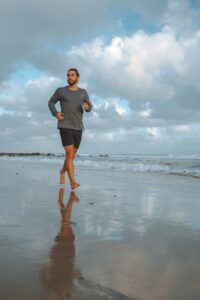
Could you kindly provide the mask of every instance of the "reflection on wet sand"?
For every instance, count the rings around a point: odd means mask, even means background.
[[[58,233],[55,238],[55,243],[50,251],[49,257],[50,261],[48,265],[41,270],[40,274],[42,285],[45,287],[43,300],[46,299],[50,300],[53,299],[65,299],[67,298],[81,300],[102,300],[106,299],[133,300],[134,299],[108,288],[105,288],[83,277],[80,271],[75,264],[75,235],[73,231],[72,225],[76,225],[76,222],[71,219],[73,204],[80,201],[80,199],[74,191],[71,192],[66,206],[64,203],[64,195],[65,191],[64,188],[60,188],[59,193],[59,201],[58,199],[61,217],[61,226]]]
[[[60,206],[61,220],[61,224],[64,225],[73,225],[77,224],[71,220],[71,216],[72,208],[74,202],[79,202],[80,200],[76,193],[73,191],[71,192],[67,203],[65,207],[64,202],[64,188],[60,188],[59,193],[59,199],[58,201]],[[64,229],[70,228],[72,227],[61,226],[60,231],[57,237],[59,237],[66,236],[68,240],[68,236],[67,232],[65,235],[65,231]]]
[[[59,200],[58,202],[60,207],[61,221],[61,226],[59,231],[55,238],[55,243],[50,252],[50,263],[46,268],[41,271],[41,276],[43,285],[47,288],[49,293],[51,291],[52,296],[54,295],[58,297],[70,296],[73,292],[74,286],[73,282],[76,277],[81,276],[80,272],[75,268],[74,260],[75,256],[75,247],[74,242],[75,236],[73,232],[72,225],[77,224],[71,220],[72,209],[74,202],[79,202],[79,199],[77,195],[74,191],[71,192],[67,203],[68,204],[64,205],[64,188],[59,189]]]

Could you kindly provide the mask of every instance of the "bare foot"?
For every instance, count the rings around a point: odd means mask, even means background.
[[[75,189],[79,187],[80,185],[81,184],[75,182],[71,185],[71,189]]]
[[[76,191],[72,191],[70,196],[70,200],[74,201],[79,202],[80,200],[76,193],[74,192]]]
[[[60,184],[64,184],[65,182],[65,172],[61,170],[60,173]]]

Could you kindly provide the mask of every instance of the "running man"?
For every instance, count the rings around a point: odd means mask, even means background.
[[[75,181],[74,174],[74,166],[73,161],[75,157],[80,144],[84,127],[82,120],[83,115],[83,111],[90,112],[92,108],[92,105],[90,101],[86,90],[77,86],[78,81],[80,77],[78,70],[74,68],[70,68],[67,72],[67,80],[69,85],[62,87],[57,88],[48,103],[48,105],[52,115],[58,119],[57,127],[60,131],[60,135],[61,139],[66,155],[63,167],[60,171],[60,182],[61,184],[65,183],[65,174],[67,170],[70,183],[72,189],[78,188],[81,185]],[[61,112],[57,112],[55,105],[56,101],[60,101]]]

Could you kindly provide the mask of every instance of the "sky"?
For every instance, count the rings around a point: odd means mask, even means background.
[[[57,125],[57,119],[51,115],[47,102],[57,88],[68,85],[65,71],[72,67],[77,68],[80,74],[78,86],[87,90],[93,108],[90,113],[84,112],[83,118],[84,128],[79,154],[186,154],[191,155],[200,153],[200,19],[200,0],[72,0],[37,0],[33,1],[21,0],[0,0],[0,31],[1,35],[0,76],[0,115],[1,135],[0,152],[33,152],[64,153]],[[56,106],[60,112],[59,101]]]

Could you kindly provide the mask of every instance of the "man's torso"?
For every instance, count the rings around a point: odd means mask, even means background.
[[[70,90],[66,87],[60,87],[58,91],[59,95],[61,110],[61,111],[64,115],[64,119],[62,120],[58,120],[58,123],[57,128],[71,128],[79,130],[83,130],[84,128],[82,120],[83,112],[82,103],[84,99],[85,95],[84,90],[85,89],[79,88],[76,90]]]

